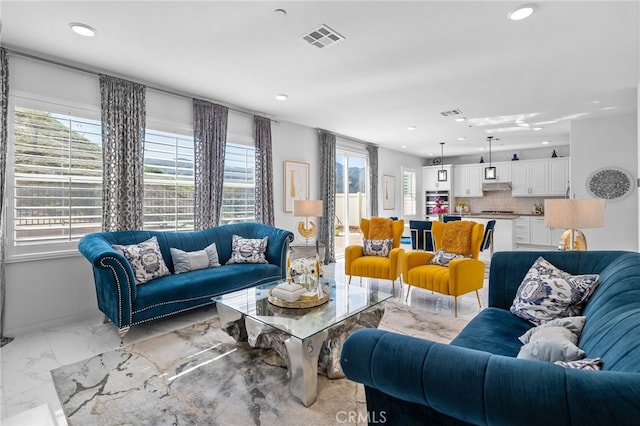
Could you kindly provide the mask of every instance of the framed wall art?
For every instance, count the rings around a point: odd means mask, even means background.
[[[614,167],[610,167],[597,170],[590,175],[587,180],[587,190],[592,196],[611,201],[618,201],[630,194],[634,187],[634,179],[632,175],[624,169]]]
[[[293,161],[284,161],[284,179],[285,185],[284,189],[285,193],[284,201],[285,205],[285,212],[293,212],[294,200],[304,200],[309,198],[309,180],[310,168],[309,163],[305,163]]]
[[[383,210],[391,210],[395,209],[395,176],[386,174],[383,177]]]

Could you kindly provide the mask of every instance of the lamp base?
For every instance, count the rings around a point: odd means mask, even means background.
[[[581,231],[577,230],[568,229],[563,232],[558,246],[559,250],[587,251],[587,243],[585,235]],[[573,249],[571,246],[571,241],[573,237]]]

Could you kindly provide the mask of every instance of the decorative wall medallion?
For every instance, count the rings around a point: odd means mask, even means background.
[[[592,173],[587,180],[587,190],[592,196],[609,200],[618,200],[623,198],[630,194],[633,187],[633,178],[630,173],[622,169],[616,168],[603,168]]]

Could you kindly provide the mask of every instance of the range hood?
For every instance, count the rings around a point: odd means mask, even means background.
[[[491,182],[489,183],[483,183],[482,188],[483,191],[511,191],[512,187],[510,182]]]

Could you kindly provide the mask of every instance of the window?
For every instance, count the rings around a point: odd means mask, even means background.
[[[407,216],[410,215],[416,215],[416,174],[415,170],[409,169],[403,169],[403,215]]]
[[[194,137],[147,129],[145,133],[144,158],[144,197],[143,218],[144,228],[150,230],[168,230],[177,231],[194,229]]]
[[[227,143],[225,154],[225,165],[223,195],[223,202],[221,216],[221,224],[246,221],[255,221],[255,147],[231,143]]]
[[[102,155],[100,122],[86,118],[15,106],[14,115],[13,207],[13,246],[24,246],[47,243],[73,243],[86,233],[101,231],[102,213]]]

